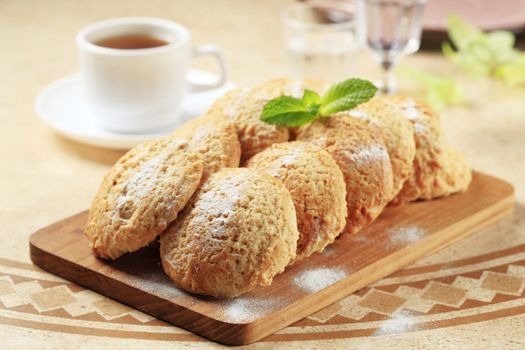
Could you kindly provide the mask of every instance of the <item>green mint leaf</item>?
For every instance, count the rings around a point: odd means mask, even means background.
[[[319,95],[314,91],[306,89],[305,88],[303,95],[302,100],[305,104],[307,107],[307,111],[314,115],[315,116],[317,116],[319,108],[320,108],[321,99]]]
[[[335,113],[351,109],[369,100],[375,95],[377,89],[370,81],[359,79],[349,79],[332,86],[321,98],[321,105],[319,109],[319,114],[322,116],[328,116]]]
[[[267,123],[292,127],[304,125],[314,120],[319,117],[326,117],[341,111],[350,109],[358,105],[367,101],[373,97],[377,89],[373,84],[368,81],[359,79],[349,79],[331,87],[322,98],[314,91],[305,88],[302,99],[286,96],[281,96],[269,101],[264,107],[261,114],[260,119]]]
[[[320,104],[315,104],[307,107],[309,113],[310,113],[317,117],[318,115],[319,117],[318,113],[320,106]]]
[[[260,119],[266,122],[265,123],[289,126],[298,126],[303,125],[315,119],[316,115],[311,113],[308,107],[303,100],[288,96],[281,96],[269,101],[264,107]]]
[[[309,112],[289,112],[276,115],[270,118],[263,119],[266,123],[278,125],[282,125],[290,127],[295,127],[304,125],[309,123],[314,120],[318,116]]]
[[[321,99],[319,95],[314,91],[306,89],[305,88],[303,95],[302,100],[307,106],[320,105]]]

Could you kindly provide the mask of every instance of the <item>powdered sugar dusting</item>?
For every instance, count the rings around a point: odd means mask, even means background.
[[[334,255],[335,251],[333,244],[332,244],[328,246],[322,251],[322,254],[325,256],[330,256]]]
[[[187,293],[175,287],[175,286],[168,276],[156,270],[156,271],[145,272],[137,275],[130,279],[128,283],[134,287],[152,294],[163,296],[161,297],[172,299],[188,295]],[[159,266],[160,271],[163,268]]]
[[[366,121],[370,121],[370,118],[367,112],[360,110],[354,109],[356,110],[353,110],[349,111],[349,114],[353,117],[357,119],[365,120]]]
[[[229,300],[225,306],[224,311],[224,316],[229,322],[236,323],[246,323],[262,317],[272,312],[284,304],[283,299],[259,299],[238,297],[234,299]]]
[[[427,132],[427,127],[424,122],[422,117],[421,112],[417,107],[415,101],[411,99],[408,99],[402,103],[401,106],[404,116],[412,122],[414,127],[415,132],[419,134]]]
[[[370,116],[366,111],[358,109],[354,109],[347,112],[340,112],[344,115],[348,115],[356,119],[362,120],[374,126],[379,127],[379,128],[384,127],[384,125],[381,120],[377,118],[371,117]]]
[[[371,162],[381,160],[388,159],[389,156],[387,151],[384,146],[377,144],[373,144],[366,147],[361,148],[355,152],[351,152],[348,157],[357,164],[361,166],[367,165]]]
[[[207,227],[212,236],[218,238],[227,232],[227,228],[229,225],[233,215],[238,207],[241,199],[241,178],[232,174],[229,178],[222,178],[220,191],[210,191],[204,192],[199,196],[197,208],[204,214],[194,216],[195,223]]]
[[[347,276],[347,273],[341,269],[320,267],[321,268],[317,268],[306,270],[294,277],[293,281],[295,285],[305,291],[312,293],[319,291],[328,287],[341,280]]]
[[[123,193],[117,198],[116,205],[116,209],[120,216],[124,218],[130,215],[131,203],[135,204],[140,201],[152,191],[160,179],[169,175],[163,171],[166,161],[172,153],[185,144],[187,145],[187,141],[180,139],[176,139],[167,144],[165,151],[141,164],[138,170],[132,174],[126,182]]]
[[[292,151],[286,154],[280,158],[281,163],[285,165],[289,165],[296,164],[298,159],[303,153],[302,149],[298,148],[294,148]]]
[[[352,240],[358,242],[362,242],[362,243],[370,241],[368,235],[364,232],[362,231],[360,232],[351,236]]]
[[[157,178],[156,174],[162,164],[167,158],[167,154],[162,154],[151,159],[145,163],[140,167],[140,170],[131,176],[127,183],[126,188],[128,195],[135,197],[141,197],[150,192],[151,188],[154,184],[154,182]]]
[[[117,198],[116,206],[117,212],[122,212],[121,215],[125,217],[125,213],[128,207],[128,203],[132,203],[136,201],[141,201],[147,194],[151,192],[160,175],[160,168],[168,156],[169,154],[165,153],[154,157],[149,160],[140,167],[139,171],[135,172],[128,180],[124,188],[125,193]]]
[[[375,331],[374,335],[382,335],[399,333],[404,332],[415,329],[416,320],[410,313],[402,311],[394,314],[393,317],[383,322],[380,328]]]
[[[389,237],[391,242],[395,244],[409,244],[414,243],[420,240],[425,237],[426,233],[423,229],[415,225],[407,225],[403,226],[397,227],[389,231]]]
[[[288,84],[285,89],[284,94],[284,95],[289,96],[291,96],[297,98],[302,98],[304,91],[304,86],[302,81],[300,80],[295,80]]]
[[[268,164],[262,164],[268,167],[265,170],[268,174],[274,177],[281,178],[282,175],[290,165],[295,165],[303,152],[301,149],[296,148],[292,149],[287,149],[287,153],[286,153],[280,157],[275,161]]]
[[[421,115],[420,111],[416,108],[416,104],[414,100],[410,99],[408,99],[400,106],[404,109],[406,118],[413,121],[420,119]]]
[[[239,92],[239,93],[232,103],[223,108],[223,113],[227,115],[228,117],[233,118],[239,113],[239,109],[240,107],[244,102],[244,101],[251,91],[251,89],[249,88],[242,88]]]

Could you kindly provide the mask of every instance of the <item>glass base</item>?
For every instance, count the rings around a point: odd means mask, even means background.
[[[396,79],[389,79],[391,80],[387,82],[380,80],[378,80],[374,81],[374,84],[378,89],[379,94],[384,95],[395,95],[397,91],[397,84],[395,80]]]

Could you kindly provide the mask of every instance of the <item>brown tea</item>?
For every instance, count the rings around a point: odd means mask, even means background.
[[[150,35],[144,34],[127,34],[125,35],[115,36],[99,40],[95,42],[96,45],[108,48],[119,49],[144,49],[157,47],[169,44],[169,42]]]

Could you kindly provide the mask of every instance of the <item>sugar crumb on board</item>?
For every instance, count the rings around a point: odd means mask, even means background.
[[[293,282],[296,286],[305,291],[312,293],[319,291],[341,280],[347,276],[347,274],[344,270],[340,269],[332,268],[320,267],[303,271],[293,278]]]
[[[331,244],[325,248],[321,253],[322,255],[327,256],[332,256],[334,255],[336,250],[333,244]]]
[[[188,296],[189,294],[177,288],[174,284],[169,278],[169,277],[161,272],[153,271],[145,272],[136,275],[134,279],[130,279],[129,284],[134,287],[141,290],[167,298],[177,298],[183,296]]]
[[[404,225],[406,226],[401,226],[394,228],[389,231],[389,238],[391,243],[396,244],[409,244],[414,243],[424,238],[426,234],[425,230],[415,225]]]

